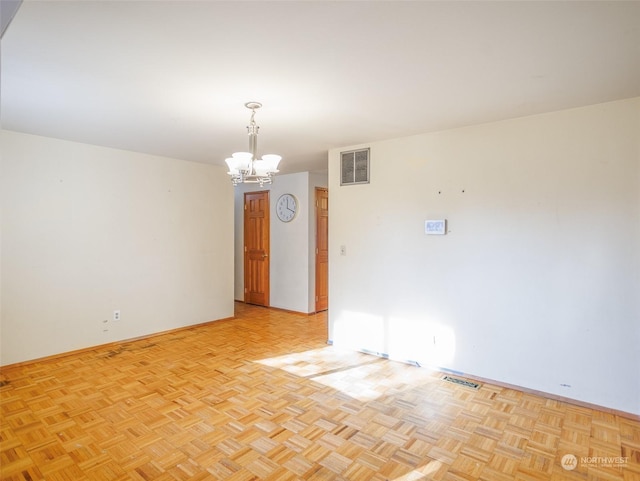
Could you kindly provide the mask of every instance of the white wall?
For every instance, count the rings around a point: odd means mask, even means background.
[[[336,343],[431,365],[640,414],[640,160],[640,98],[371,144],[371,184],[339,187],[339,152],[365,146],[349,146],[329,152],[330,226],[330,338]],[[449,231],[444,237],[424,235],[424,220],[447,218]],[[346,257],[339,254],[339,246],[346,246]]]
[[[327,175],[304,172],[294,174],[278,175],[272,184],[261,188],[255,185],[242,185],[236,187],[235,198],[235,299],[244,300],[244,270],[243,245],[244,193],[251,191],[270,191],[270,306],[293,311],[306,313],[313,312],[315,305],[314,295],[315,289],[315,262],[311,262],[311,252],[315,252],[315,229],[314,190],[315,186],[326,186]],[[300,210],[292,222],[284,223],[277,218],[275,210],[277,200],[283,193],[291,193],[297,198]]]
[[[233,193],[224,168],[6,131],[2,131],[1,198],[2,202],[1,313],[1,364],[8,364],[233,316]],[[121,310],[121,322],[111,321],[115,309]]]

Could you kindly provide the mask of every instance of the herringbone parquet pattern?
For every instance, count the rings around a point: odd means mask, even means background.
[[[478,391],[442,381],[438,373],[357,353],[343,352],[326,345],[326,315],[305,316],[238,304],[236,318],[139,340],[1,370],[0,474],[2,480],[92,481],[109,480],[407,480],[488,481],[581,480],[640,481],[640,422],[526,393],[485,384]],[[578,462],[574,470],[565,470],[560,463],[565,454],[576,455]]]

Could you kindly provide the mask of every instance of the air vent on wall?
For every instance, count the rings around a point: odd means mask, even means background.
[[[369,160],[370,148],[344,152],[341,152],[341,185],[349,185],[369,183]]]

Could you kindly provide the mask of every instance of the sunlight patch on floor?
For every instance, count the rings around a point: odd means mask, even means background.
[[[427,476],[433,475],[439,471],[443,470],[446,471],[448,466],[440,461],[435,460],[431,460],[431,461],[417,469],[411,471],[407,473],[393,479],[393,481],[411,481],[424,480],[426,475]],[[441,479],[435,477],[432,479]]]
[[[367,401],[376,399],[384,395],[413,388],[417,385],[437,381],[437,379],[431,371],[407,364],[388,360],[375,356],[333,346],[329,346],[325,348],[290,354],[256,361],[260,364],[283,370],[290,373],[330,387],[360,401]]]

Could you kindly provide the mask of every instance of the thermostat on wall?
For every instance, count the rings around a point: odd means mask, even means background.
[[[446,218],[441,220],[425,220],[425,234],[430,235],[446,235]]]

